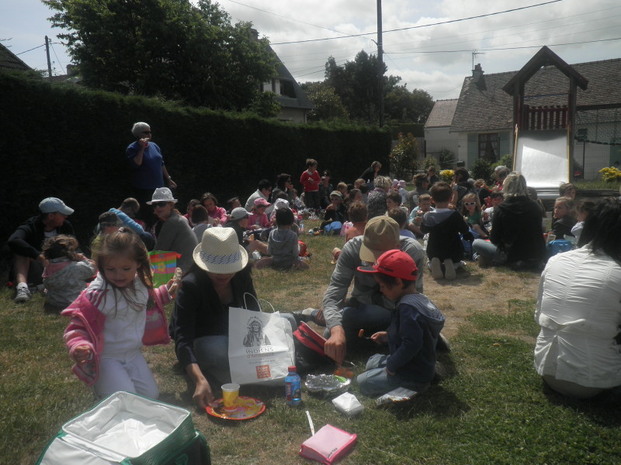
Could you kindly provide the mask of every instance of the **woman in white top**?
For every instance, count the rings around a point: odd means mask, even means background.
[[[552,389],[566,396],[583,399],[595,396],[606,389],[621,386],[621,346],[618,342],[621,320],[621,203],[613,199],[607,199],[600,202],[585,222],[583,236],[587,243],[584,247],[556,255],[549,260],[541,278],[535,318],[541,328],[537,341],[534,354],[535,369]]]

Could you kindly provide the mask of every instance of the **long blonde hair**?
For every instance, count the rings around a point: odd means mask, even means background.
[[[100,275],[107,286],[111,286],[114,292],[115,300],[117,299],[117,290],[126,299],[130,307],[137,311],[144,309],[132,296],[127,289],[120,289],[114,286],[106,280],[104,269],[106,259],[115,256],[120,256],[125,257],[138,262],[137,275],[142,283],[149,289],[153,289],[153,279],[148,252],[140,237],[131,230],[122,226],[119,230],[111,234],[104,235],[96,259],[97,267]],[[152,299],[149,294],[147,309],[152,303]]]

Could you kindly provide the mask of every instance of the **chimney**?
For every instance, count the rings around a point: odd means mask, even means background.
[[[472,69],[472,74],[473,80],[476,86],[481,90],[485,90],[487,88],[486,87],[483,75],[484,73],[480,64],[476,64],[473,70]]]
[[[477,82],[482,78],[483,74],[484,73],[480,64],[480,62],[478,65],[477,63],[472,71],[472,75],[475,81],[476,82]]]

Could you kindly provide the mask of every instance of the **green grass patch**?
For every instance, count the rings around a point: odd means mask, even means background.
[[[162,400],[191,410],[196,427],[205,435],[211,447],[213,463],[221,465],[309,464],[298,456],[299,445],[310,435],[304,410],[310,410],[316,429],[328,423],[359,435],[355,450],[341,463],[382,465],[437,464],[448,465],[621,464],[621,416],[618,405],[598,400],[579,402],[566,400],[547,390],[533,368],[533,342],[538,330],[533,320],[535,291],[531,282],[530,291],[499,296],[493,311],[472,311],[451,339],[452,353],[439,355],[444,376],[426,392],[404,405],[376,408],[374,401],[361,395],[354,382],[351,389],[366,408],[360,417],[349,419],[336,412],[329,401],[304,395],[304,408],[292,409],[285,406],[282,388],[242,387],[242,394],[258,397],[266,403],[267,411],[252,421],[229,423],[215,420],[194,408],[185,378],[179,368],[171,345],[149,348],[144,351],[160,387]],[[64,317],[43,313],[41,295],[22,306],[12,302],[13,293],[5,288],[0,293],[0,464],[31,464],[64,423],[95,404],[94,395],[69,372],[71,364],[62,341],[62,333],[67,321]],[[339,237],[303,236],[313,254],[310,272],[256,271],[254,277],[259,296],[271,302],[277,310],[286,311],[319,306],[333,267],[330,263],[330,250],[343,242]],[[505,269],[481,270],[475,265],[468,265],[479,281],[476,291],[486,296],[505,282],[532,278]],[[434,288],[427,274],[426,290],[433,300],[435,291],[449,293],[454,296],[444,309],[450,319],[450,307],[463,307],[459,286],[466,286],[465,281]],[[347,354],[360,372],[368,354]]]

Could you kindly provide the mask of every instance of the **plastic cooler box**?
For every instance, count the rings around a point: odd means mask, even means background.
[[[68,465],[72,464],[89,465],[163,465],[179,463],[190,465],[207,465],[211,464],[209,449],[205,439],[194,427],[190,412],[184,409],[123,391],[112,394],[92,409],[67,422],[47,446],[36,464],[43,465]]]

